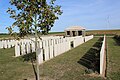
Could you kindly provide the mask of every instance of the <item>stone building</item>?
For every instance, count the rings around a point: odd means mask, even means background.
[[[78,26],[71,26],[73,27],[69,27],[65,29],[65,35],[68,37],[81,36],[83,36],[84,38],[85,34],[85,28]]]

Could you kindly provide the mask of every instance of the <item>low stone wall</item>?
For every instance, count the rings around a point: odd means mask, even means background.
[[[106,64],[106,36],[104,36],[104,37],[101,49],[100,54],[100,75],[104,77],[105,77]]]

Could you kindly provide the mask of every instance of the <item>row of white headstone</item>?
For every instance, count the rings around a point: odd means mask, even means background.
[[[106,47],[106,36],[104,36],[104,37],[101,49],[100,54],[100,74],[103,76],[105,76],[104,72],[105,74],[105,70],[106,66],[105,68],[106,64],[106,52],[105,54],[106,50],[105,51]]]
[[[30,37],[30,41],[29,40],[29,39],[21,39],[20,41],[18,40],[13,40],[9,39],[11,40],[7,39],[8,40],[1,39],[0,42],[0,50],[2,48],[7,49],[5,48],[10,48],[14,47],[16,43],[19,43],[25,41],[25,43],[28,42],[32,42],[31,41],[31,40],[35,40],[35,38],[31,38]],[[42,37],[43,40],[48,39],[49,39],[54,36],[50,36],[48,37]]]
[[[93,36],[93,35],[89,36],[85,36],[85,42],[86,42],[94,37]]]
[[[0,48],[10,48],[15,46],[16,41],[14,40],[0,40]]]
[[[39,54],[39,64],[44,62],[45,61],[46,61],[53,58],[54,57],[55,57],[71,49],[72,48],[76,47],[85,42],[93,38],[93,35],[89,36],[81,37],[83,36],[70,37],[56,36],[42,37],[42,40],[38,39],[37,51]],[[29,39],[13,40],[1,40],[0,43],[0,48],[10,48],[15,46],[15,55],[16,57],[28,54],[34,52],[35,52],[35,38],[31,38]]]
[[[93,38],[93,35],[89,36],[83,37],[82,36],[70,37],[65,37],[65,38],[62,36],[55,36],[47,38],[43,38],[42,40],[38,40],[37,51],[38,54],[39,52],[39,64],[43,63],[43,62],[53,58],[71,49],[72,48],[76,47],[85,42]],[[36,39],[31,39],[33,40],[23,40],[16,42],[15,49],[15,55],[16,57],[27,54],[33,52],[35,52],[35,44],[34,40]]]

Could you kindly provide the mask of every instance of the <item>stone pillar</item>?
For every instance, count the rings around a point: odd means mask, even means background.
[[[82,30],[82,36],[85,37],[85,30]]]
[[[45,40],[44,42],[43,49],[44,49],[45,61],[48,60],[49,60],[49,49],[48,44],[48,40]],[[46,45],[45,46],[45,44],[46,44]]]
[[[55,41],[54,48],[54,55],[57,56],[57,39],[53,40]]]
[[[53,40],[51,39],[48,41],[50,42],[49,44],[50,46],[49,45],[50,51],[50,59],[53,58]]]
[[[61,55],[63,50],[62,43],[62,39],[60,39],[60,44],[59,42],[60,46],[59,44],[60,49],[59,47],[60,51],[59,49]]]
[[[62,53],[66,52],[65,51],[65,41],[63,37],[62,40],[62,45],[61,50],[62,48]]]
[[[7,48],[7,40],[5,40],[4,43],[4,48]]]
[[[39,64],[43,63],[43,49],[39,48],[37,48],[37,52],[36,52],[38,55],[38,62]]]
[[[67,34],[67,31],[65,31],[65,36],[69,36]]]
[[[66,38],[64,39],[65,43],[64,46],[65,44],[65,52],[66,52],[68,47],[67,44],[67,39]]]
[[[56,52],[57,50],[56,55],[59,55],[59,39],[55,40],[57,41],[56,48]]]
[[[4,48],[4,44],[2,39],[1,44],[1,48]]]
[[[72,37],[73,36],[73,32],[71,30],[70,32],[70,37]]]
[[[23,42],[21,45],[21,54],[24,55],[26,54],[25,45]]]
[[[20,55],[20,44],[16,43],[15,48],[15,57],[21,56]]]
[[[76,31],[76,36],[80,36],[78,34],[78,31]]]
[[[8,48],[11,48],[11,40],[8,40]]]
[[[0,48],[2,48],[2,41],[0,41]]]
[[[58,40],[58,54],[59,56],[61,52],[60,41],[60,37]]]
[[[11,40],[12,43],[11,44],[12,47],[14,47],[16,43],[16,40]]]
[[[30,53],[30,43],[28,41],[26,45],[27,51],[27,53]]]

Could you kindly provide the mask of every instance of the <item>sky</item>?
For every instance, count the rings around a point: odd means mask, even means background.
[[[95,30],[112,29],[120,29],[120,0],[56,0],[56,4],[62,6],[61,9],[63,10],[63,14],[60,16],[58,21],[57,19],[54,25],[51,30],[51,32],[59,32],[64,31],[67,27],[74,26],[81,26],[86,28],[86,30]],[[6,9],[7,11],[8,7],[13,8],[15,7],[10,5],[9,0],[0,0],[0,33],[7,33],[6,26],[11,26],[14,21],[14,20],[9,17],[10,15],[6,13]],[[16,27],[15,31],[19,30]]]

